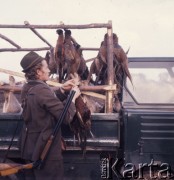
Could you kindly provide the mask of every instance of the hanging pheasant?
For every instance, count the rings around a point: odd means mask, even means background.
[[[55,49],[55,58],[57,66],[57,72],[59,75],[59,82],[62,82],[64,74],[65,61],[64,60],[64,38],[63,31],[60,29],[59,29],[56,31],[58,35],[57,43]]]

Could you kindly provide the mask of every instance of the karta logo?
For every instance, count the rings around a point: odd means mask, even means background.
[[[110,175],[113,174],[111,172],[111,168],[110,164],[111,160],[109,154],[105,153],[102,153],[100,156],[100,165],[101,179],[110,179]]]
[[[120,162],[122,162],[118,159],[115,160],[113,164],[111,163],[112,161],[107,153],[103,155],[102,154],[100,158],[101,178],[104,179],[112,179],[113,175],[117,177],[119,179],[125,180],[128,179],[139,179],[143,180],[148,179],[153,179],[151,180],[160,179],[173,179],[171,172],[171,166],[167,163],[157,163],[152,159],[150,163],[139,163],[138,166],[133,165],[135,164],[129,163],[123,164],[121,170],[119,170],[120,168]]]

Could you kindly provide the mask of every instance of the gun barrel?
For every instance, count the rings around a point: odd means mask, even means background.
[[[40,159],[40,165],[37,166],[41,167],[43,165],[46,158],[48,154],[50,149],[56,135],[57,135],[57,131],[58,132],[63,121],[69,108],[73,98],[75,94],[75,91],[71,90],[71,91],[68,98],[67,99],[66,103],[64,107],[64,109],[60,115],[60,116],[54,129],[53,130],[53,131],[44,148],[41,154]]]

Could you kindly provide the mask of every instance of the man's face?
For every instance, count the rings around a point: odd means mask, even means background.
[[[50,69],[49,71],[48,65],[46,61],[47,60],[43,60],[42,62],[42,66],[41,69],[38,69],[37,72],[39,79],[39,80],[46,81],[49,79]]]

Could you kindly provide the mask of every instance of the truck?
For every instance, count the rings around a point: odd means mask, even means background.
[[[91,116],[92,121],[91,126],[91,133],[87,138],[85,157],[69,126],[62,125],[62,135],[68,147],[63,151],[65,179],[97,179],[156,179],[172,179],[174,167],[174,121],[174,95],[173,91],[174,87],[174,57],[128,57],[128,66],[132,77],[133,83],[132,85],[128,78],[123,86],[121,96],[121,110],[118,112],[113,112],[112,101],[113,89],[107,90],[106,109],[105,113],[92,113]],[[25,164],[20,157],[20,151],[18,147],[18,143],[23,123],[21,113],[0,113],[0,162]],[[15,52],[19,51],[44,50],[50,50],[51,46],[49,42],[40,35],[36,30],[37,28],[50,29],[55,29],[59,28],[68,29],[107,28],[107,34],[111,37],[112,33],[112,22],[105,24],[71,25],[31,25],[27,23],[24,25],[0,25],[0,28],[11,28],[30,29],[50,47],[45,48],[23,48],[19,47],[3,35],[3,39],[7,40],[16,48],[6,48],[0,49],[0,53],[10,51]],[[112,55],[112,38],[107,39],[108,47],[107,51],[108,65],[108,85],[113,86]],[[6,177],[8,179],[24,179],[23,170],[14,175]],[[81,48],[84,50],[99,50],[96,48]]]
[[[104,178],[117,179],[134,179],[171,178],[174,167],[174,142],[174,95],[173,91],[174,83],[174,58],[170,57],[133,57],[129,59],[129,69],[131,73],[133,81],[133,87],[128,80],[123,89],[122,108],[119,113],[94,113],[91,115],[92,119],[92,124],[91,131],[93,136],[87,138],[86,156],[84,158],[80,148],[74,139],[73,133],[68,126],[62,126],[62,133],[67,145],[67,149],[63,152],[65,171],[65,177],[71,179],[100,179]],[[10,144],[12,143],[8,155],[7,161],[19,162],[22,163],[18,146],[18,142],[23,122],[21,114],[6,114],[0,113],[0,158],[3,159]]]

